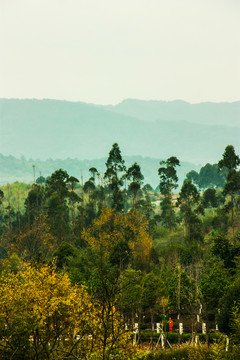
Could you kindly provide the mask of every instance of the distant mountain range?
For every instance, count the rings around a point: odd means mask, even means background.
[[[75,102],[53,100],[19,99],[0,99],[0,153],[6,156],[12,155],[18,158],[23,157],[42,160],[50,159],[63,159],[72,158],[80,160],[89,159],[89,160],[106,158],[114,142],[118,143],[124,156],[139,156],[143,158],[164,159],[174,155],[182,161],[198,164],[215,163],[221,158],[225,148],[228,144],[232,144],[238,154],[240,150],[240,102],[228,103],[208,103],[192,104],[179,100],[167,102],[161,101],[147,101],[130,99],[114,106],[105,106]]]
[[[209,125],[240,126],[240,101],[230,103],[224,102],[220,103],[204,102],[206,103],[191,104],[182,100],[168,101],[157,101],[149,100],[151,101],[132,99],[127,99],[114,106],[104,106],[109,110],[129,116],[132,116],[145,121],[152,122],[157,120],[168,121],[186,121],[191,123],[195,123]]]

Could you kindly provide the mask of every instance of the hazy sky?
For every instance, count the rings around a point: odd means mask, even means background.
[[[115,104],[126,98],[155,99],[167,100],[182,99],[192,102],[211,101],[231,101],[240,100],[240,0],[0,0],[0,97],[31,98],[50,98],[106,104]]]

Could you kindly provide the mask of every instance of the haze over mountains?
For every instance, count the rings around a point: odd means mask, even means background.
[[[232,103],[212,103],[192,104],[179,100],[167,102],[161,101],[126,100],[114,106],[105,106],[75,102],[52,100],[46,99],[42,100],[30,99],[23,100],[17,99],[0,99],[0,153],[4,155],[12,155],[19,158],[23,156],[27,158],[45,160],[50,158],[57,159],[76,158],[80,160],[106,158],[114,142],[118,142],[123,156],[140,156],[144,158],[165,159],[170,156],[175,155],[182,161],[190,162],[196,165],[217,162],[221,157],[226,145],[231,144],[236,148],[236,152],[240,153],[240,101]]]
[[[217,125],[240,126],[240,101],[229,103],[225,102],[219,103],[208,102],[193,104],[191,104],[182,100],[168,101],[159,101],[149,100],[151,101],[132,99],[127,99],[116,105],[105,107],[110,110],[130,116],[133,116],[145,121],[154,121],[158,120],[167,121],[187,121],[192,123],[196,123],[208,125]]]

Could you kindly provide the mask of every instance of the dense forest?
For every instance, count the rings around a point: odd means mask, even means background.
[[[60,168],[48,176],[36,176],[33,167],[34,181],[32,185],[18,182],[0,187],[0,359],[72,359],[110,360],[207,359],[240,359],[240,179],[240,158],[231,144],[226,147],[218,163],[202,166],[199,171],[190,170],[179,188],[178,170],[182,165],[175,155],[160,161],[156,171],[157,189],[145,182],[140,165],[136,162],[127,167],[118,144],[114,143],[107,158],[104,173],[92,166],[89,170],[89,180],[79,179]]]

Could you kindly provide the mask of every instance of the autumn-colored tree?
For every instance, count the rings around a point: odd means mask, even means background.
[[[122,241],[127,243],[132,252],[133,256],[141,261],[147,261],[152,245],[152,240],[148,233],[148,222],[144,216],[135,210],[125,215],[126,214],[119,213],[112,209],[109,209],[102,211],[101,216],[93,221],[93,225],[88,228],[83,230],[82,237],[92,248],[101,248],[109,254],[110,254],[118,243]]]
[[[7,240],[8,244],[8,248],[10,252],[16,252],[20,257],[32,262],[37,261],[44,261],[49,260],[53,252],[56,248],[57,241],[51,232],[50,225],[49,227],[47,216],[41,215],[35,219],[30,229],[27,224],[19,234],[15,234],[13,238]]]
[[[93,350],[93,340],[89,338],[89,334],[94,338],[96,334],[97,314],[84,287],[72,286],[67,275],[57,273],[54,268],[43,266],[37,269],[29,265],[25,264],[23,269],[16,273],[3,271],[0,280],[0,321],[1,327],[0,354],[1,358],[8,359],[12,358],[21,359],[61,359],[67,356],[70,358],[75,354],[78,358],[86,358]]]
[[[100,302],[93,304],[84,286],[72,286],[68,275],[56,272],[55,265],[36,268],[24,263],[19,271],[10,272],[3,269],[0,279],[0,359],[25,359],[48,360],[79,359],[100,359],[104,360],[127,359],[134,350],[131,343],[129,334],[125,332],[121,322],[121,317],[112,305],[111,311],[105,312]]]

